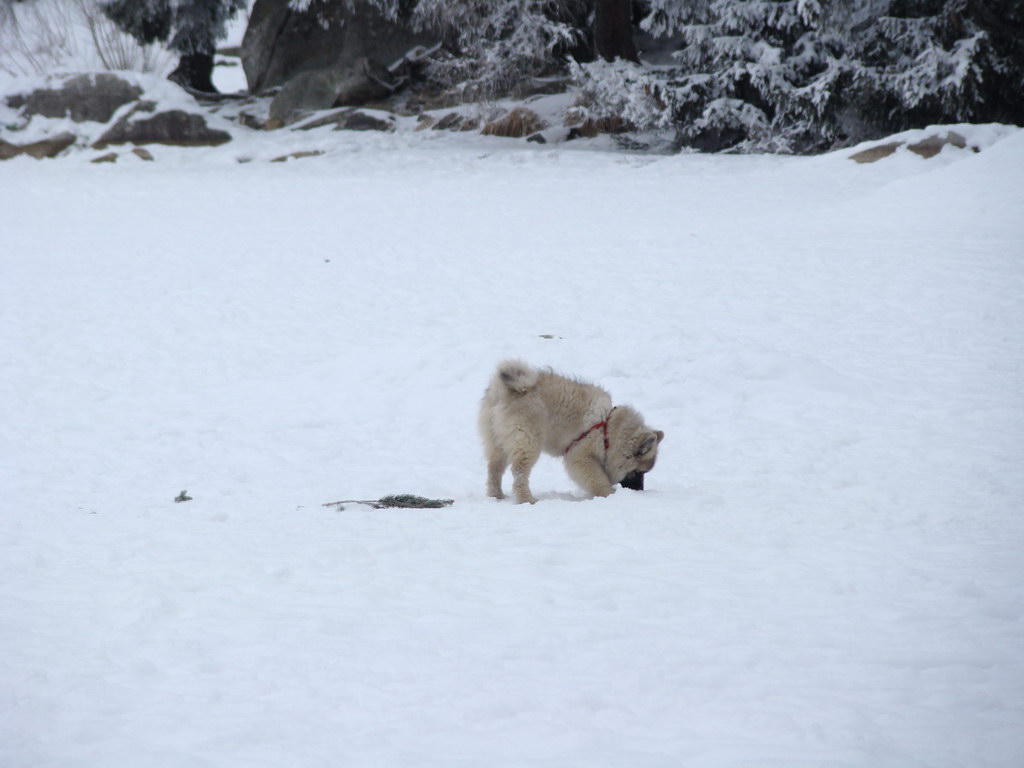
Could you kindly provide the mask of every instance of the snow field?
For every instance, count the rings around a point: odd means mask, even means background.
[[[842,157],[648,157],[530,148],[502,141],[344,135],[327,157],[285,165],[234,164],[239,148],[165,152],[156,163],[108,167],[15,160],[0,167],[0,402],[4,403],[0,468],[7,524],[0,532],[0,764],[14,766],[951,766],[1015,766],[1024,752],[1024,579],[1021,515],[1023,252],[1020,130],[968,128],[983,150],[857,166]],[[485,499],[475,406],[497,360],[513,355],[597,382],[668,434],[647,491],[583,501],[555,459],[542,458],[531,483],[542,502],[527,508]],[[400,492],[457,499],[444,510],[334,509],[321,503]],[[171,502],[186,487],[194,501]]]

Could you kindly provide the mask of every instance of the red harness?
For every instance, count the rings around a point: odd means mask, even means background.
[[[593,431],[599,429],[603,430],[603,442],[606,452],[610,446],[608,435],[608,423],[612,412],[616,409],[613,407],[606,418],[602,421],[596,423],[583,432],[569,444],[562,455],[566,455],[573,448],[575,444],[582,440]]]

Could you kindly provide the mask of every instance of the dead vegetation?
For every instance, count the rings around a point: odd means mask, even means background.
[[[516,107],[500,118],[487,123],[481,132],[485,135],[515,138],[522,138],[538,132],[546,127],[544,121],[532,110],[522,107]]]

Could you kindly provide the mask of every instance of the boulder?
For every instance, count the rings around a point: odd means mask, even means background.
[[[431,130],[459,130],[466,120],[462,116],[455,112],[451,112],[432,123]]]
[[[22,150],[20,146],[13,144],[2,139],[0,139],[0,161],[10,159],[21,154]]]
[[[465,132],[476,130],[479,126],[478,120],[461,115],[455,112],[450,112],[431,125],[431,130],[443,130]]]
[[[929,136],[915,143],[907,145],[908,150],[926,159],[938,155],[947,144],[960,149],[967,148],[966,139],[960,134],[954,131],[947,131],[944,136],[934,135]],[[849,159],[859,163],[872,163],[894,154],[905,142],[896,140],[873,146],[850,155]],[[977,147],[970,147],[975,152],[979,151]]]
[[[99,150],[113,144],[150,144],[155,143],[179,146],[216,146],[231,140],[231,136],[227,132],[209,127],[203,115],[178,109],[157,112],[155,103],[144,101],[105,132],[93,146]]]
[[[850,155],[849,159],[861,164],[868,163],[872,163],[891,155],[904,143],[900,141],[896,141],[874,146]]]
[[[270,106],[270,122],[277,127],[295,122],[311,112],[342,106],[356,106],[383,99],[391,95],[394,85],[389,73],[386,69],[372,63],[364,57],[345,67],[337,67],[301,72],[291,79],[274,98]]]
[[[76,142],[76,137],[67,131],[57,135],[31,143],[19,145],[0,140],[0,160],[6,160],[24,154],[39,159],[55,157]]]
[[[6,102],[9,107],[21,110],[23,115],[30,117],[37,115],[53,118],[69,117],[75,122],[108,122],[119,108],[139,98],[142,92],[140,87],[111,73],[80,74],[66,80],[57,87],[39,89],[29,93],[7,97]]]
[[[381,119],[360,111],[352,111],[343,122],[339,122],[335,130],[368,131],[395,132],[395,124],[393,120],[385,119]]]
[[[352,108],[341,110],[309,121],[295,127],[301,130],[310,130],[315,128],[333,125],[335,130],[373,131],[390,132],[395,131],[395,119],[388,113],[381,113],[386,117],[380,118]]]
[[[301,72],[329,69],[348,71],[360,58],[367,58],[377,66],[387,68],[416,46],[431,46],[440,39],[436,33],[414,31],[405,21],[386,18],[375,5],[365,0],[346,2],[314,3],[309,10],[302,12],[291,9],[289,0],[255,0],[241,47],[242,62],[250,92],[258,93],[283,85]]]
[[[953,131],[948,131],[944,137],[936,136],[930,136],[919,142],[909,145],[908,149],[918,155],[926,159],[937,155],[947,144],[962,149],[967,147],[966,140],[962,135]]]

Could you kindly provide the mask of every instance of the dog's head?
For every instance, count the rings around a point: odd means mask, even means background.
[[[631,446],[632,450],[627,459],[623,464],[627,471],[620,483],[622,487],[633,490],[644,490],[644,477],[655,465],[657,457],[658,447],[664,437],[664,432],[656,430],[649,432],[642,432],[634,440]]]
[[[665,437],[661,430],[653,430],[647,426],[639,413],[629,406],[616,406],[608,417],[609,447],[604,467],[611,482],[633,490],[644,490],[644,475],[654,467],[657,459],[658,447]]]

